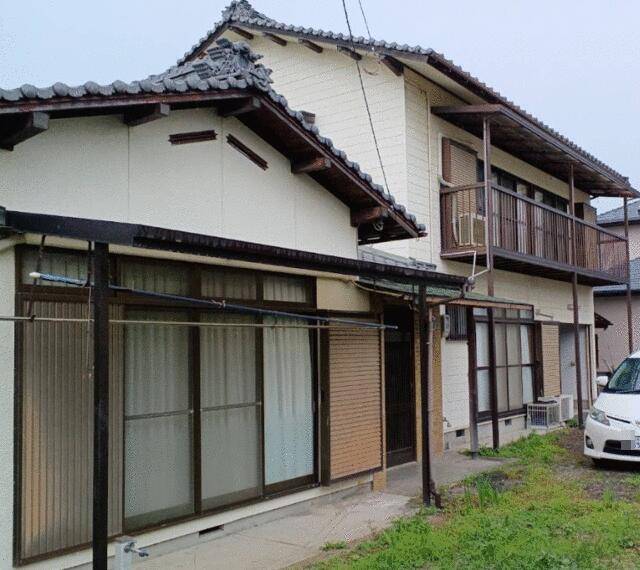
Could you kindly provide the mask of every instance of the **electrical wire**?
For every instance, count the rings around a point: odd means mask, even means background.
[[[369,26],[367,18],[363,7],[362,0],[358,0],[358,2],[360,9],[362,15],[369,39],[369,40],[373,40],[372,35]]]
[[[359,62],[356,58],[355,62],[358,73],[359,80],[367,114],[380,166],[382,173],[386,191],[389,196],[391,194],[385,169],[383,163],[380,149],[374,125],[369,103],[364,84],[361,67]],[[346,0],[342,0],[342,4],[349,35],[349,40],[352,50],[356,53],[356,47],[346,4]],[[364,10],[362,10],[363,14],[364,16]],[[366,24],[368,30],[368,24]]]

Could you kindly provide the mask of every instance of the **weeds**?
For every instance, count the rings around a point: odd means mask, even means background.
[[[335,542],[328,542],[324,544],[320,549],[325,552],[332,551],[342,550],[347,549],[348,545],[346,541],[339,541]]]
[[[499,453],[498,457],[513,457],[518,460],[500,470],[465,480],[462,494],[453,496],[438,524],[431,524],[423,511],[411,518],[401,519],[380,535],[349,552],[320,563],[319,567],[327,569],[392,570],[409,568],[450,569],[470,569],[533,570],[570,568],[575,569],[640,568],[640,504],[617,500],[614,490],[608,486],[599,498],[590,498],[575,480],[567,480],[561,471],[554,470],[554,461],[564,455],[556,437],[535,435],[508,446]],[[630,485],[640,487],[640,474],[628,478]],[[519,477],[518,484],[505,487],[504,483]]]

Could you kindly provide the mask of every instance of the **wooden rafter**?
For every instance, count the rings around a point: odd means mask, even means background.
[[[404,65],[400,61],[393,57],[388,55],[385,55],[380,58],[380,62],[393,72],[397,76],[402,76],[404,69]]]
[[[298,42],[302,45],[317,53],[321,53],[323,52],[323,48],[317,44],[307,39],[303,38],[298,38]]]
[[[337,47],[337,51],[346,55],[352,59],[356,61],[359,61],[363,58],[360,54],[353,50],[349,48],[344,46],[338,45]]]
[[[329,169],[332,165],[331,160],[325,157],[316,157],[308,160],[292,161],[291,168],[292,173],[297,174],[316,172]]]
[[[170,112],[170,105],[163,103],[158,103],[141,107],[134,110],[125,112],[123,118],[123,122],[130,127],[142,125],[168,116]]]
[[[284,39],[272,33],[268,32],[263,32],[263,36],[268,39],[277,44],[281,46],[286,46],[288,42]]]
[[[231,25],[230,27],[229,25],[229,30],[246,39],[250,40],[254,39],[254,35],[251,33],[237,26],[235,26]]]
[[[238,116],[247,113],[255,111],[261,108],[261,103],[259,97],[248,97],[229,102],[225,102],[218,105],[219,116],[226,117]]]
[[[35,111],[11,117],[7,117],[0,125],[0,148],[5,150],[12,151],[16,145],[46,131],[49,125],[49,114],[43,112]]]
[[[351,216],[351,225],[356,228],[362,224],[374,222],[386,217],[388,210],[385,208],[380,206],[376,206],[355,211],[352,211]]]

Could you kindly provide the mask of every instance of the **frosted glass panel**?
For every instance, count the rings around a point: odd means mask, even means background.
[[[502,324],[495,324],[495,343],[496,365],[501,366],[506,365],[507,361],[506,350],[506,326]]]
[[[511,367],[508,369],[509,403],[509,409],[512,410],[522,408],[523,404],[523,388],[521,368],[519,367]]]
[[[309,329],[264,329],[264,358],[265,424],[264,428],[265,446],[265,483],[271,484],[313,474],[314,463],[312,391],[312,373],[310,339]],[[265,323],[300,324],[295,319],[265,319]]]
[[[202,490],[203,508],[209,509],[259,496],[261,492],[261,461],[259,427],[260,408],[254,406],[202,412]]]
[[[531,327],[527,326],[520,326],[521,338],[521,358],[522,364],[532,364],[532,356]]]
[[[485,367],[489,366],[488,323],[476,323],[476,351],[477,367]]]
[[[507,368],[498,368],[496,371],[497,381],[498,403],[498,411],[502,412],[508,410],[508,397],[507,374]]]
[[[53,252],[45,250],[40,267],[41,273],[46,273],[65,276],[70,278],[86,280],[87,274],[87,254],[82,254],[59,252]],[[23,254],[21,261],[22,266],[21,271],[21,280],[23,284],[33,284],[33,279],[28,275],[37,269],[39,253],[38,250],[26,249]],[[40,280],[37,285],[42,286],[71,287],[77,288],[76,286],[48,281]]]
[[[192,427],[192,412],[190,405],[188,363],[188,331],[187,327],[152,325],[131,325],[125,329],[125,474],[125,527],[130,530],[193,512]],[[128,311],[127,317],[134,320],[187,320],[187,313],[158,311]]]
[[[508,365],[514,365],[520,363],[520,325],[507,325],[506,329],[507,339],[507,345]]]
[[[130,530],[193,512],[193,504],[191,442],[191,416],[187,414],[172,416],[165,416],[125,421],[125,527]]]
[[[256,329],[247,327],[243,328],[212,328],[202,327],[200,331],[201,339],[201,407],[252,403],[256,401]],[[200,319],[205,322],[235,323],[250,324],[254,322],[251,317],[228,315],[203,315]]]
[[[490,396],[489,370],[481,370],[477,372],[478,401],[478,412],[485,412],[490,411],[491,407]]]
[[[307,303],[311,303],[311,292],[308,280],[303,278],[277,276],[265,274],[263,278],[264,299],[272,301],[281,301]]]
[[[533,378],[533,372],[532,368],[528,367],[523,367],[522,370],[523,394],[523,404],[531,403],[534,401]]]
[[[134,415],[182,410],[189,409],[188,342],[188,327],[153,325],[128,325],[125,331],[125,415]],[[127,311],[127,319],[135,320],[187,321],[189,316],[185,313],[157,311]]]
[[[131,288],[135,288],[149,291],[182,295],[187,295],[189,292],[189,274],[184,268],[166,263],[140,262],[128,260],[123,260],[121,264],[121,285]]]
[[[256,275],[248,272],[242,272],[207,270],[202,271],[202,296],[209,298],[246,299],[256,299],[257,294]]]

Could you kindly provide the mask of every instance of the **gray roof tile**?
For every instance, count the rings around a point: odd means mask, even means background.
[[[624,223],[624,205],[598,215],[597,218],[597,223],[602,224],[611,225],[620,224]],[[630,200],[627,205],[627,209],[630,223],[640,221],[640,200]]]
[[[630,273],[631,291],[640,291],[640,258],[637,258],[630,261]],[[594,296],[602,295],[623,294],[626,290],[626,284],[618,285],[594,287]]]

